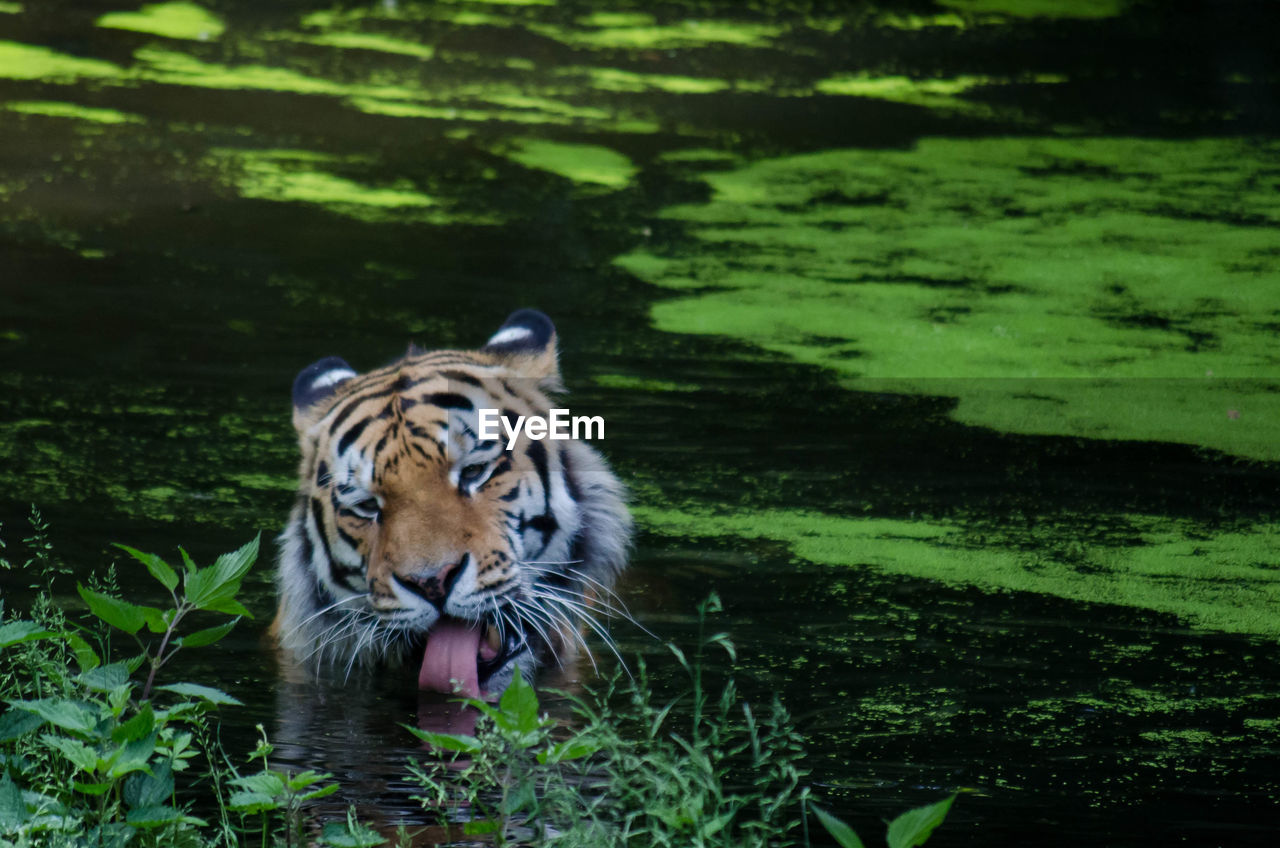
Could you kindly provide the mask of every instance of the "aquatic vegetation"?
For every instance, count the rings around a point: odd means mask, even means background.
[[[1182,442],[1264,460],[1280,456],[1280,400],[1273,383],[1280,366],[1271,335],[1280,307],[1273,295],[1280,272],[1271,232],[1280,220],[1280,202],[1259,177],[1276,153],[1273,142],[1227,139],[1170,142],[1129,139],[1000,138],[975,140],[925,139],[911,151],[831,151],[759,162],[703,176],[715,193],[708,204],[673,207],[662,214],[696,237],[698,248],[661,254],[638,252],[618,258],[618,264],[656,286],[699,293],[660,302],[653,307],[655,326],[668,332],[725,334],[838,373],[849,388],[958,397],[957,421],[1014,432]],[[1146,163],[1166,162],[1158,173]]]
[[[1189,521],[1176,521],[1148,516],[1125,516],[1129,526],[1111,542],[1082,543],[1046,522],[1033,545],[1004,544],[987,529],[984,536],[960,522],[845,517],[798,510],[777,509],[730,512],[638,506],[632,510],[644,524],[664,534],[677,536],[763,538],[785,542],[796,556],[818,563],[873,568],[887,573],[939,581],[952,586],[974,586],[990,591],[1032,592],[1095,604],[1115,604],[1173,614],[1194,627],[1271,637],[1280,634],[1280,580],[1274,565],[1280,524],[1249,525],[1220,531]]]
[[[575,182],[599,185],[614,189],[624,188],[638,170],[627,157],[610,149],[597,145],[574,144],[538,139],[516,140],[507,156],[525,167],[552,172]]]
[[[393,209],[435,206],[436,200],[406,185],[387,187],[368,186],[323,169],[324,164],[337,165],[342,162],[339,158],[303,151],[273,150],[235,150],[225,149],[211,152],[214,157],[231,161],[237,173],[234,179],[237,191],[244,197],[283,202],[299,202],[316,204],[343,214],[352,214],[360,217],[364,208]]]
[[[1070,18],[1093,19],[1119,16],[1132,5],[1133,0],[937,0],[938,4],[962,12],[973,14],[992,14],[1022,18],[1050,18],[1055,19]]]
[[[118,65],[102,60],[74,56],[45,47],[9,41],[0,41],[0,79],[31,80],[42,80],[52,82],[72,82],[80,78],[106,78],[120,76],[124,71]]]
[[[3,104],[3,108],[17,113],[64,118],[102,124],[140,123],[145,119],[141,116],[116,110],[93,107],[62,101],[10,101]]]
[[[126,30],[175,39],[204,40],[218,39],[226,28],[222,20],[201,6],[190,2],[167,2],[145,5],[138,12],[114,12],[103,15],[97,20],[96,25],[103,28]]]

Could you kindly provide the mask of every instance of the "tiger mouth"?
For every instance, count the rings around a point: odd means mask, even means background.
[[[418,684],[420,689],[477,698],[486,696],[483,687],[493,675],[529,648],[523,633],[514,628],[500,628],[493,622],[476,622],[444,616],[426,633],[422,648],[422,659],[419,667]]]

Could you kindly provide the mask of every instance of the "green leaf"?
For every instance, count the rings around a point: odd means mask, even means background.
[[[140,607],[143,613],[147,628],[153,633],[160,634],[166,632],[169,628],[169,624],[172,617],[172,611],[164,612],[156,607]]]
[[[494,820],[474,820],[464,823],[463,828],[464,835],[473,836],[492,834],[498,832],[501,828],[501,822]]]
[[[819,821],[827,831],[839,844],[843,848],[864,848],[863,843],[851,827],[838,818],[814,805],[809,805]]]
[[[33,622],[27,621],[11,621],[0,626],[0,648],[4,648],[12,645],[49,637],[57,635],[52,631],[46,630]]]
[[[93,649],[83,637],[75,633],[66,633],[65,637],[76,656],[77,663],[82,671],[88,671],[101,664],[101,660]]]
[[[576,759],[593,754],[600,750],[601,746],[598,742],[580,737],[575,737],[554,745],[547,750],[538,753],[537,758],[538,762],[543,765],[552,764]]]
[[[139,561],[143,563],[154,578],[160,582],[170,593],[178,586],[178,577],[173,568],[157,555],[142,552],[128,546],[120,544],[114,545],[123,550]]]
[[[534,733],[542,726],[538,714],[538,699],[533,686],[525,681],[519,666],[515,666],[513,678],[499,700],[499,707],[504,718],[497,718],[499,725],[505,729],[514,730],[524,734]]]
[[[281,806],[273,796],[262,793],[250,792],[237,792],[232,794],[228,802],[228,808],[237,812],[248,814],[274,810]]]
[[[162,761],[153,765],[151,775],[141,771],[130,774],[123,787],[123,799],[130,809],[151,807],[159,805],[170,799],[174,791],[174,782],[170,762]]]
[[[117,778],[138,771],[150,771],[149,760],[154,752],[157,735],[154,731],[143,737],[127,743],[114,754],[109,760],[108,777]]]
[[[112,740],[118,744],[136,741],[150,734],[155,727],[155,719],[153,710],[150,702],[144,702],[142,707],[136,715],[114,728],[111,735]]]
[[[40,738],[49,746],[60,751],[67,760],[81,770],[90,773],[96,771],[98,764],[98,757],[96,752],[83,743],[74,739],[48,734],[42,734]]]
[[[6,771],[0,775],[0,833],[9,834],[16,833],[29,819],[29,813],[23,800],[21,791]]]
[[[0,743],[13,741],[43,725],[45,720],[37,714],[15,708],[11,708],[0,716]]]
[[[241,701],[217,689],[193,683],[178,683],[154,687],[158,690],[166,691],[187,697],[198,698],[216,705],[244,705]]]
[[[274,772],[260,772],[246,776],[235,778],[230,781],[234,786],[247,792],[275,797],[284,794],[286,787],[285,778]]]
[[[178,547],[183,559],[185,569],[188,574],[193,574],[198,570],[196,565],[188,553],[182,547]]]
[[[887,840],[889,848],[913,848],[924,844],[931,834],[944,820],[957,795],[953,795],[939,802],[911,810],[898,816],[888,825]]]
[[[238,617],[221,625],[194,632],[176,641],[183,647],[200,647],[215,643],[230,633],[240,619]]]
[[[407,725],[401,725],[416,736],[435,748],[471,754],[479,751],[483,745],[474,737],[463,735],[442,733],[427,731]]]
[[[115,781],[108,780],[100,782],[91,782],[73,781],[72,784],[75,791],[92,796],[96,796],[103,795],[115,785]]]
[[[732,819],[736,813],[736,810],[730,810],[705,822],[699,830],[699,835],[701,840],[708,839],[726,827]]]
[[[57,698],[26,701],[11,701],[11,706],[34,714],[59,728],[81,735],[89,735],[93,733],[101,717],[100,711],[96,706],[86,702]]]
[[[130,671],[125,663],[118,662],[94,668],[81,673],[74,678],[75,682],[94,692],[109,692],[129,682]]]
[[[178,821],[181,816],[179,811],[167,805],[160,804],[151,806],[141,807],[129,810],[126,821],[131,827],[142,829],[150,829]]]
[[[245,608],[235,600],[242,579],[255,562],[259,551],[259,537],[256,538],[233,553],[221,555],[212,566],[187,575],[185,586],[186,600],[198,609],[220,611],[252,617]]]
[[[333,775],[330,773],[320,773],[309,770],[292,775],[286,775],[286,786],[290,792],[297,792],[324,780],[330,779]]]
[[[330,822],[324,825],[319,841],[323,845],[327,845],[333,848],[372,848],[384,844],[387,840],[375,831],[355,821],[346,822]]]
[[[77,584],[77,590],[88,606],[91,613],[116,628],[131,634],[136,633],[147,622],[142,608],[128,602],[102,594],[86,588],[82,584]]]
[[[309,801],[328,796],[338,791],[341,786],[336,783],[331,783],[317,789],[299,796],[299,801]]]

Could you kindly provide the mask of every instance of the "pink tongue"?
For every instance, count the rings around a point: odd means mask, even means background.
[[[430,631],[418,680],[419,688],[451,694],[455,693],[455,680],[457,685],[457,693],[470,698],[479,698],[481,694],[478,682],[477,658],[481,637],[481,629],[474,624],[450,619],[443,619]]]

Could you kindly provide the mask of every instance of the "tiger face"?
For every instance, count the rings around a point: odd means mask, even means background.
[[[549,392],[560,390],[555,329],[543,313],[523,309],[513,314],[479,351],[412,351],[399,361],[361,376],[336,356],[323,359],[304,370],[293,384],[294,419],[302,454],[298,496],[282,538],[278,573],[279,611],[272,629],[282,647],[298,658],[345,669],[380,664],[416,666],[420,688],[475,696],[500,694],[519,667],[528,679],[539,665],[568,660],[582,641],[591,605],[610,593],[614,577],[624,564],[632,527],[621,485],[595,450],[579,441],[533,440],[522,433],[510,451],[505,439],[480,439],[479,409],[497,409],[508,418],[549,415]]]

